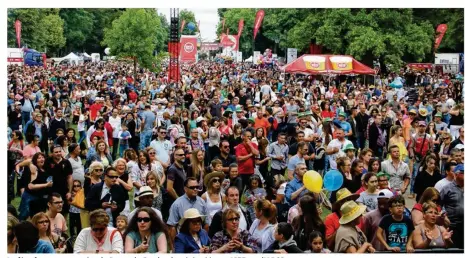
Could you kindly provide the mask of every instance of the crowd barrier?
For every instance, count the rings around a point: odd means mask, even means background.
[[[464,253],[464,249],[456,248],[434,248],[432,249],[415,249],[415,252],[413,253]],[[393,253],[390,251],[377,251],[374,253]],[[400,253],[406,253],[406,251],[402,252]]]

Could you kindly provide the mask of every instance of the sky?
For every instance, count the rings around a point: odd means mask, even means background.
[[[197,21],[200,21],[200,31],[203,41],[211,42],[215,40],[217,36],[216,35],[216,27],[219,21],[219,17],[216,8],[210,9],[194,9],[184,8],[190,11],[194,12]],[[170,17],[170,9],[166,8],[159,8],[158,11],[166,16],[169,23]],[[179,11],[184,10],[181,7]]]

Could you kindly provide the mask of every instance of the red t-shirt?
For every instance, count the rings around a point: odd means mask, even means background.
[[[340,219],[338,215],[334,212],[329,215],[326,218],[324,222],[326,230],[325,234],[327,235],[324,237],[328,237],[330,236],[336,232],[340,226],[339,219]],[[358,228],[362,228],[362,221],[364,220],[361,220],[359,225],[357,225]]]
[[[246,160],[242,161],[238,161],[238,170],[239,174],[254,174],[254,158],[252,157]],[[245,147],[243,143],[241,143],[235,147],[235,151],[236,157],[243,156],[250,154]],[[252,143],[252,146],[257,150],[258,150],[258,146],[254,143]]]
[[[98,111],[100,111],[100,109],[101,109],[103,105],[95,103],[91,105],[89,109],[90,111],[90,118],[93,122],[96,119]]]
[[[330,111],[322,111],[321,114],[322,118],[334,118],[335,115],[334,112]]]

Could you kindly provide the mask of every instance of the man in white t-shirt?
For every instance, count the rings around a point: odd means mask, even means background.
[[[456,166],[456,163],[454,162],[447,162],[445,165],[444,170],[446,174],[446,177],[437,182],[434,187],[435,188],[440,192],[446,186],[454,182],[455,180],[455,175],[454,170]]]
[[[337,169],[337,165],[336,162],[337,158],[345,156],[345,152],[343,150],[345,146],[346,146],[353,143],[349,140],[345,139],[344,134],[344,132],[342,128],[336,128],[335,133],[337,138],[330,141],[328,145],[326,150],[326,154],[328,155],[330,166],[331,169]]]
[[[112,115],[109,117],[109,121],[108,121],[111,126],[113,130],[112,136],[113,138],[113,144],[112,157],[115,161],[118,148],[119,140],[118,135],[121,129],[121,118],[118,113],[118,111],[115,107],[112,111]],[[122,156],[122,153],[120,153],[120,156]]]
[[[167,168],[170,164],[170,157],[172,150],[173,147],[170,141],[165,138],[167,133],[167,129],[165,127],[159,126],[157,132],[157,138],[150,143],[150,147],[154,148],[156,152],[156,157],[162,164],[164,168]]]

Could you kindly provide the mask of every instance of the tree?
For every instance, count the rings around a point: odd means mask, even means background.
[[[48,53],[56,53],[57,49],[61,48],[61,47],[65,46],[66,40],[64,36],[64,32],[63,28],[64,22],[59,15],[55,14],[50,14],[45,16],[42,22],[45,32],[44,44],[48,51]]]
[[[110,8],[99,8],[95,9],[85,9],[92,14],[93,18],[93,29],[87,39],[83,47],[82,46],[83,50],[89,53],[95,53],[95,52],[103,54],[104,49],[101,45],[101,42],[104,36],[104,29],[111,27],[112,22],[116,19],[123,13],[124,9]]]
[[[221,19],[217,26],[217,34],[219,37],[222,33],[226,33],[227,28],[229,28],[229,35],[236,35],[238,31],[238,24],[240,19],[244,19],[244,25],[241,36],[239,40],[239,50],[246,54],[252,53],[253,45],[253,28],[255,17],[256,10],[249,8],[235,8],[233,9],[228,9],[224,12],[225,26],[225,30],[224,32]]]
[[[104,32],[104,39],[102,44],[109,47],[112,55],[114,55],[120,58],[130,58],[134,60],[134,71],[136,71],[137,63],[146,68],[153,69],[153,63],[154,61],[153,52],[160,39],[155,36],[164,32],[159,17],[155,9],[126,9],[119,18],[113,21],[111,28],[105,29]]]
[[[60,16],[64,21],[64,33],[68,43],[66,47],[66,51],[82,51],[85,44],[94,29],[94,16],[88,9],[78,8],[69,8],[65,9],[60,9]]]
[[[195,35],[198,30],[197,26],[197,22],[195,16],[195,14],[191,11],[186,10],[188,9],[184,9],[180,11],[179,16],[179,20],[181,23],[184,19],[185,23],[185,25],[182,31],[181,30],[181,35]],[[195,30],[189,30],[187,27],[187,25],[191,22],[195,24]]]

